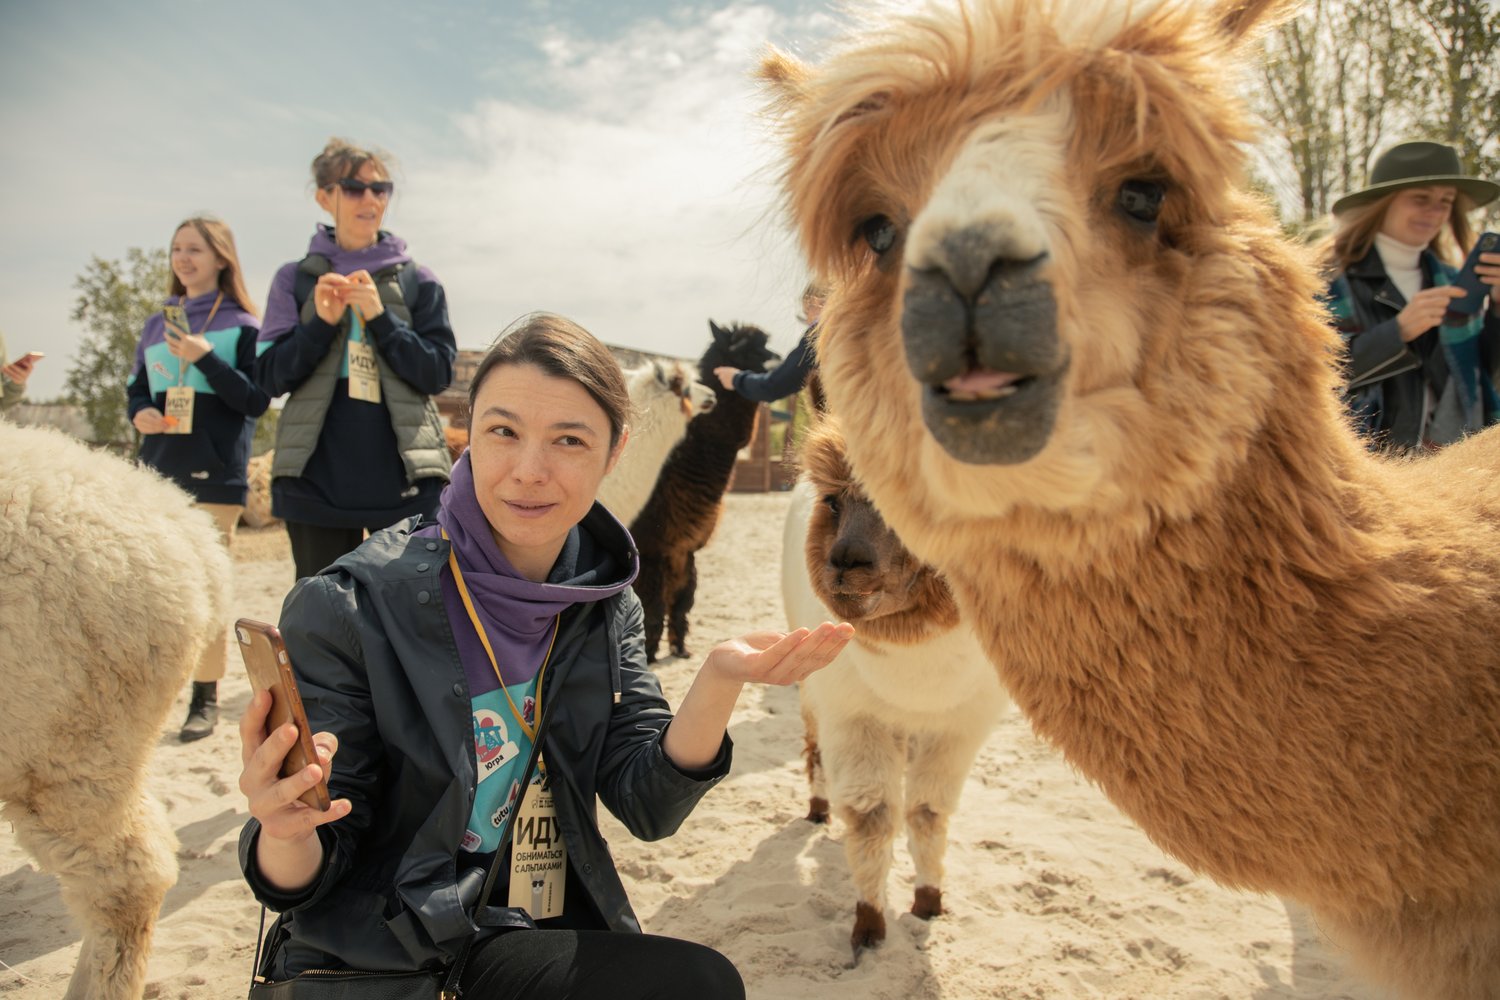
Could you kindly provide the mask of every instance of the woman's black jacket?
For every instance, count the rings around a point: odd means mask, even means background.
[[[413,535],[416,518],[376,534],[322,573],[299,582],[286,599],[280,623],[313,731],[330,730],[340,739],[330,778],[330,795],[351,799],[351,815],[317,829],[325,849],[324,866],[307,890],[287,896],[266,885],[252,861],[260,824],[249,820],[240,838],[241,865],[256,897],[281,914],[288,938],[267,967],[276,980],[310,968],[415,969],[449,958],[475,927],[459,897],[456,858],[470,812],[476,779],[470,694],[441,596],[439,574],[449,555],[446,540]],[[594,913],[572,915],[576,921],[623,932],[640,929],[596,822],[595,796],[637,837],[653,841],[673,834],[703,794],[728,772],[732,749],[727,734],[715,763],[693,776],[678,770],[665,756],[660,742],[672,716],[655,676],[645,666],[641,604],[629,587],[601,602],[575,605],[563,614],[542,698],[549,718],[543,748],[569,858],[569,908],[582,890]],[[628,548],[628,564],[634,566],[633,543],[598,504],[582,524]],[[506,902],[503,870],[492,902]]]

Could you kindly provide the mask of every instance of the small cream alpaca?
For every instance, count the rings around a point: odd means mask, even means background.
[[[679,362],[664,365],[658,362],[650,362],[623,372],[633,411],[629,440],[615,468],[601,485],[597,498],[628,528],[649,497],[668,454],[686,433],[688,422],[696,416],[711,409],[716,399],[714,391],[698,381],[696,373],[688,366]]]
[[[942,883],[949,822],[978,749],[1009,703],[973,632],[961,624],[950,590],[933,570],[910,555],[851,477],[837,424],[829,417],[810,433],[800,452],[804,470],[787,516],[782,557],[783,602],[791,629],[840,618],[856,624],[856,637],[833,663],[799,684],[811,791],[810,820],[826,823],[830,801],[846,827],[844,846],[858,897],[851,941],[855,954],[885,939],[886,884],[900,818],[904,815],[916,877],[912,913],[926,920],[942,913]]]

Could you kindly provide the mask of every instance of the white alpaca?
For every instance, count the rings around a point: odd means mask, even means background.
[[[626,527],[631,524],[650,496],[662,466],[671,450],[685,435],[688,422],[695,416],[712,408],[716,396],[710,388],[701,384],[693,370],[680,362],[665,366],[657,361],[623,372],[634,412],[628,443],[615,468],[601,485],[597,497]]]
[[[193,507],[189,497],[162,478],[49,430],[0,424],[0,690],[0,812],[42,869],[58,875],[63,899],[84,930],[81,951],[66,1000],[128,1000],[142,995],[151,935],[162,899],[177,877],[176,838],[160,805],[145,789],[145,771],[166,715],[206,644],[222,640],[230,597],[230,563],[211,516]]]
[[[857,636],[831,665],[805,679],[800,687],[811,792],[810,821],[826,822],[830,800],[848,827],[844,844],[858,898],[851,941],[856,955],[885,938],[886,885],[899,814],[905,814],[916,877],[913,913],[925,920],[942,913],[941,888],[948,823],[978,748],[1010,703],[972,631],[959,623],[956,606],[946,585],[934,570],[912,557],[853,481],[837,429],[827,420],[810,435],[801,452],[805,473],[797,484],[785,527],[782,563],[783,601],[792,629],[839,617],[857,624]]]

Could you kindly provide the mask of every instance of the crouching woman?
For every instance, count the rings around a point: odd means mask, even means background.
[[[811,631],[753,633],[721,644],[706,659],[674,718],[644,657],[642,609],[631,588],[638,557],[628,533],[593,496],[626,444],[629,401],[618,364],[597,339],[565,319],[540,313],[524,320],[483,358],[470,387],[470,448],[455,467],[435,523],[414,519],[385,530],[290,592],[280,619],[321,761],[284,780],[276,775],[296,736],[292,724],[266,734],[267,694],[254,697],[241,723],[244,763],[241,783],[252,816],[241,836],[241,865],[256,897],[281,914],[264,968],[275,981],[312,969],[400,970],[442,966],[473,938],[460,983],[465,997],[741,997],[744,985],[728,959],[695,943],[642,934],[596,822],[596,796],[636,837],[668,837],[730,766],[731,744],[724,729],[744,683],[790,684],[830,662],[852,635],[851,625],[826,623]],[[548,886],[512,878],[501,837],[512,814],[531,809],[521,784],[540,720],[540,768],[550,789],[565,859]],[[472,918],[478,883],[499,850],[501,867],[482,920]],[[334,804],[323,814],[297,800],[326,770]]]

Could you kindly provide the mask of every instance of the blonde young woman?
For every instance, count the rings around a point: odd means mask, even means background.
[[[214,516],[226,546],[230,543],[248,492],[247,469],[256,420],[267,409],[269,398],[251,379],[260,323],[246,290],[232,232],[224,222],[202,215],[184,220],[173,233],[170,249],[171,278],[164,308],[147,319],[137,346],[134,370],[127,387],[128,414],[142,437],[139,460],[171,479]],[[217,720],[217,681],[224,676],[227,647],[218,642],[206,650],[194,674],[191,704],[179,736],[184,743],[211,735]]]
[[[1500,419],[1500,399],[1491,376],[1500,357],[1500,253],[1483,253],[1478,273],[1491,290],[1486,303],[1473,314],[1457,315],[1448,307],[1465,293],[1453,286],[1457,269],[1476,239],[1467,215],[1500,195],[1500,184],[1466,174],[1453,147],[1434,142],[1411,141],[1398,144],[1375,159],[1367,186],[1338,200],[1333,206],[1336,228],[1326,247],[1326,261],[1334,276],[1329,291],[1330,309],[1349,350],[1347,394],[1351,405],[1374,447],[1401,452],[1440,447]]]

